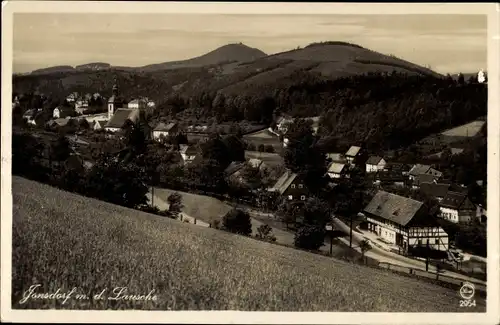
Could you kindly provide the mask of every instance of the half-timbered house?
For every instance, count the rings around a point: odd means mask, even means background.
[[[374,233],[387,243],[395,245],[399,247],[401,252],[406,254],[411,248],[424,247],[428,247],[435,250],[444,251],[448,250],[448,234],[439,226],[434,217],[429,215],[427,209],[422,202],[383,191],[378,191],[371,201],[365,208],[363,214],[365,215],[369,231]]]

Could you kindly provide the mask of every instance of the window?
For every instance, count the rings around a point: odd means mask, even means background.
[[[435,239],[435,245],[438,245],[439,243],[439,239]]]
[[[293,189],[295,189],[295,184],[292,184],[291,187]]]
[[[302,201],[305,200],[305,195],[301,195],[301,199]]]
[[[298,186],[300,190],[301,189],[303,188],[303,184],[299,184]]]
[[[289,195],[288,198],[289,200],[293,200],[293,196],[291,195]]]
[[[422,244],[422,240],[420,239],[418,239],[418,245],[421,246]]]

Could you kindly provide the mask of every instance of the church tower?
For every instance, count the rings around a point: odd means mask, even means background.
[[[114,80],[114,84],[112,90],[112,95],[109,99],[108,102],[108,119],[110,120],[112,117],[116,108],[118,108],[116,106],[118,103],[119,102],[118,97],[118,89],[117,80],[115,76]]]

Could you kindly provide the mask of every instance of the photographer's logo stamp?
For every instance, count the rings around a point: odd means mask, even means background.
[[[475,300],[473,300],[475,293],[475,285],[469,282],[465,282],[462,286],[459,291],[460,296],[463,300],[460,300],[460,307],[472,307],[476,306],[476,304]]]

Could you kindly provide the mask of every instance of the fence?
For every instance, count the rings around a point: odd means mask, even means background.
[[[478,295],[484,298],[486,297],[486,285],[481,284],[474,281],[466,280],[468,281],[457,278],[447,276],[441,273],[432,272],[428,272],[423,270],[417,269],[396,265],[389,263],[385,262],[381,262],[377,265],[381,268],[386,269],[392,271],[396,273],[403,274],[411,277],[429,280],[434,283],[439,285],[458,290],[460,289],[464,282],[469,282],[474,284],[476,291]]]

